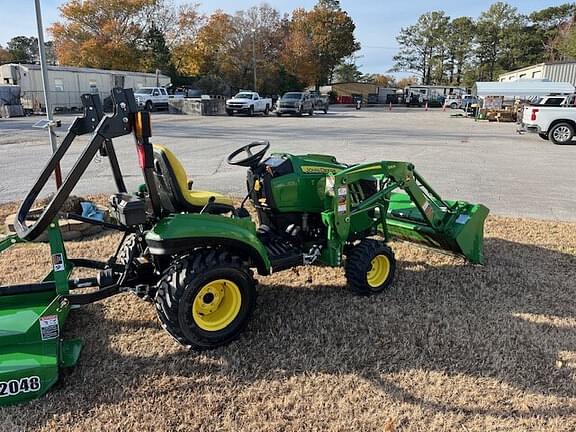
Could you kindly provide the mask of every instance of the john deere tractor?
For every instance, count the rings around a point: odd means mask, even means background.
[[[59,368],[76,364],[83,341],[62,339],[62,328],[70,309],[126,291],[153,302],[162,326],[182,345],[199,351],[231,342],[244,328],[255,306],[256,282],[252,272],[264,276],[301,265],[344,267],[349,291],[367,297],[384,292],[395,280],[396,260],[388,241],[399,238],[459,255],[474,263],[483,263],[483,224],[489,210],[484,206],[442,199],[422,178],[411,163],[385,160],[364,164],[346,164],[329,155],[269,153],[269,142],[253,142],[235,151],[226,158],[230,164],[247,168],[247,194],[240,204],[219,193],[196,190],[181,163],[167,147],[152,144],[149,112],[138,112],[132,90],[113,89],[114,115],[104,115],[97,95],[83,95],[84,115],[75,119],[63,141],[24,200],[15,221],[16,235],[1,242],[0,251],[16,243],[31,241],[48,230],[53,268],[42,282],[0,287],[0,405],[32,399],[44,394],[58,379]],[[59,211],[97,152],[108,158],[118,191],[109,200],[115,223],[106,223]],[[63,216],[95,224],[124,233],[115,255],[103,262],[67,257],[57,221]],[[28,224],[31,207],[77,136],[91,133],[91,139],[41,215]],[[127,193],[112,139],[133,133],[144,182],[137,193]],[[71,272],[78,267],[91,268],[97,273],[92,278],[70,279]],[[253,220],[245,205],[250,201],[258,220]]]

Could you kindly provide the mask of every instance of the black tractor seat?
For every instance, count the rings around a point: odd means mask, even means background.
[[[214,192],[195,190],[191,190],[190,185],[185,169],[175,155],[167,148],[161,145],[153,145],[154,163],[154,177],[160,198],[162,207],[169,213],[178,213],[182,212],[197,213],[206,207],[205,212],[215,214],[222,214],[235,211],[232,198]],[[211,199],[212,203],[208,205]]]

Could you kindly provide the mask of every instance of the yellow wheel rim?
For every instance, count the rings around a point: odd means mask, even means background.
[[[202,287],[194,299],[192,309],[193,318],[196,324],[203,330],[212,332],[222,330],[232,323],[239,313],[242,301],[240,290],[237,284],[229,280],[223,279],[219,279],[210,282]]]
[[[387,279],[390,273],[390,261],[388,257],[384,255],[378,255],[372,259],[371,264],[371,269],[367,273],[367,281],[369,286],[373,288],[377,288],[381,286]]]

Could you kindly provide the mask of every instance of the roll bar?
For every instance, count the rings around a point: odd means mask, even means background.
[[[116,184],[119,192],[126,192],[117,158],[112,143],[111,139],[132,133],[133,115],[137,112],[137,108],[132,89],[113,88],[112,93],[114,113],[110,116],[104,114],[99,96],[87,94],[81,96],[84,109],[84,116],[75,118],[62,143],[54,153],[32,188],[27,195],[20,206],[14,225],[16,233],[21,239],[29,241],[33,240],[43,233],[53,220],[99,150],[108,156]],[[65,155],[76,137],[93,132],[92,137],[66,178],[42,213],[32,226],[27,226],[26,221],[32,206],[58,165]]]

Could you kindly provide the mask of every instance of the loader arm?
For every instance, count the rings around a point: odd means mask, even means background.
[[[326,189],[329,209],[323,213],[323,220],[328,229],[328,246],[325,259],[333,265],[338,265],[343,248],[346,243],[354,240],[355,233],[361,230],[366,232],[368,220],[372,221],[372,232],[379,231],[387,240],[394,238],[415,242],[463,256],[473,263],[483,263],[483,225],[489,210],[482,205],[473,205],[466,202],[445,200],[416,172],[413,164],[407,162],[391,161],[380,162],[357,165],[328,177]],[[376,191],[367,197],[357,191],[362,189],[359,183],[366,180],[376,182],[378,186]]]

